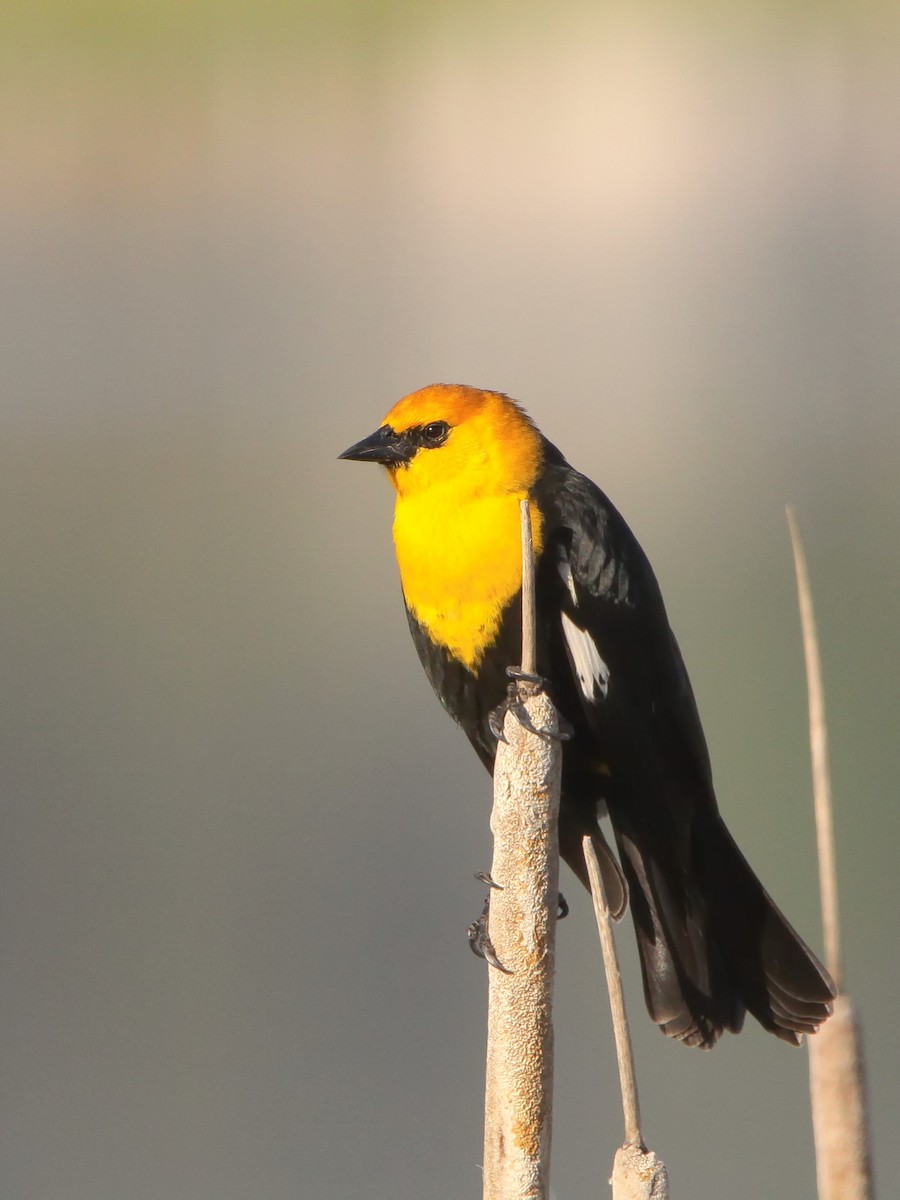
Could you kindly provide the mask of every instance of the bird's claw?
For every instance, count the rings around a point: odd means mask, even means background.
[[[474,877],[481,882],[487,884],[490,888],[498,890],[503,890],[503,886],[496,882],[492,877],[488,871],[479,871],[475,873]]]
[[[504,723],[507,713],[511,713],[523,728],[548,742],[571,740],[574,735],[574,729],[571,723],[557,711],[558,726],[556,730],[546,727],[539,727],[534,724],[523,702],[527,698],[549,690],[547,682],[543,677],[525,672],[517,667],[509,667],[506,672],[512,681],[509,685],[507,698],[498,706],[489,713],[488,720],[489,728],[497,740],[506,742]]]
[[[558,730],[555,735],[556,740],[563,741],[568,741],[573,739],[575,735],[575,729],[572,723],[561,713],[557,709],[557,716]]]
[[[470,948],[474,954],[505,974],[514,973],[502,964],[497,955],[489,935],[489,920],[491,895],[488,891],[480,917],[467,927],[467,937]],[[562,892],[557,895],[557,920],[562,920],[569,914],[570,908]],[[502,886],[495,881],[487,871],[475,872],[475,878],[487,884],[492,889],[503,890]]]
[[[545,678],[535,673],[531,673],[524,671],[520,666],[510,666],[506,668],[506,674],[510,679],[515,681],[520,684],[531,685],[527,693],[534,694],[530,689],[534,689],[539,692],[548,690],[548,684]]]
[[[469,925],[467,929],[467,936],[470,947],[474,954],[505,974],[514,973],[500,962],[489,936],[488,927],[490,904],[490,893],[488,893],[480,917]],[[491,880],[491,887],[500,887]]]
[[[503,727],[506,713],[509,708],[509,701],[504,701],[495,708],[491,710],[488,716],[488,722],[490,731],[497,740],[505,742],[507,741]]]

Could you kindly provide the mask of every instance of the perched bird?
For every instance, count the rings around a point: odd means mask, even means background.
[[[519,661],[521,645],[521,568],[520,499],[529,499],[536,560],[537,664],[556,706],[573,729],[564,747],[559,835],[561,855],[582,882],[588,883],[580,841],[590,834],[598,851],[611,909],[620,916],[629,897],[638,942],[647,1008],[664,1033],[691,1045],[711,1048],[724,1030],[739,1031],[746,1011],[782,1040],[799,1045],[801,1034],[814,1031],[831,1012],[835,988],[827,972],[778,910],[738,849],[717,809],[709,757],[691,685],[651,566],[625,521],[600,489],[568,464],[517,403],[500,393],[436,384],[408,395],[393,407],[378,430],[339,457],[383,464],[396,491],[394,539],[410,629],[424,669],[442,704],[462,727],[489,771],[497,748],[490,715],[507,697],[507,667]],[[600,830],[598,816],[609,815],[621,868]]]

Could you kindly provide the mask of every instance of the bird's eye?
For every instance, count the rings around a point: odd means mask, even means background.
[[[449,431],[449,425],[443,421],[434,421],[423,427],[422,432],[422,442],[428,447],[433,448],[441,445],[447,438]]]

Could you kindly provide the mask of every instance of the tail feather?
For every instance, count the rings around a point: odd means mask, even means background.
[[[779,911],[743,857],[718,814],[705,812],[695,820],[689,848],[690,863],[678,863],[674,852],[652,860],[623,830],[617,830],[617,844],[630,891],[648,1011],[666,1034],[692,1045],[710,1048],[725,1030],[739,1032],[747,1010],[767,1029],[786,1042],[799,1045],[801,1034],[814,1032],[831,1012],[835,988],[824,968]]]
[[[629,890],[642,970],[645,999],[651,1018],[667,1035],[692,1046],[711,1048],[725,1029],[738,1033],[743,1023],[744,1007],[738,1002],[728,982],[721,959],[706,937],[705,907],[700,896],[692,903],[686,895],[676,899],[671,885],[656,863],[647,860],[635,842],[625,833],[617,829],[617,842]]]
[[[831,1014],[836,990],[830,976],[772,900],[759,881],[720,818],[699,822],[695,830],[695,855],[705,894],[709,899],[709,917],[711,936],[726,958],[733,982],[749,1012],[766,1028],[787,1041],[798,1043],[797,1032],[813,1032]]]

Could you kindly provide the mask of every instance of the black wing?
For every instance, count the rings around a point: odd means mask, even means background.
[[[692,1044],[711,1046],[724,1029],[739,1030],[746,1008],[779,1037],[796,1042],[800,1033],[814,1029],[828,1015],[833,988],[826,973],[770,900],[733,842],[718,813],[707,748],[690,683],[650,564],[625,522],[600,489],[569,466],[555,448],[547,444],[545,469],[534,494],[545,518],[545,541],[538,572],[540,668],[551,680],[557,704],[576,727],[576,737],[566,746],[560,836],[566,844],[565,821],[584,827],[599,800],[607,804],[630,893],[649,1012],[666,1033]]]

